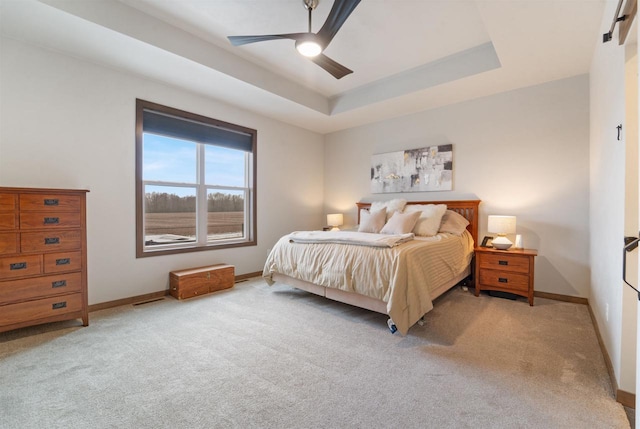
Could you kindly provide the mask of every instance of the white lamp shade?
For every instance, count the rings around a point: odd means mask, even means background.
[[[328,214],[327,217],[327,223],[329,226],[336,227],[342,225],[343,225],[343,216],[342,212],[337,214]]]
[[[516,216],[505,216],[489,215],[488,218],[488,230],[490,233],[503,234],[503,235],[516,233]]]

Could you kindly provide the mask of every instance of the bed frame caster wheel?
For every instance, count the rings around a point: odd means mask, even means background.
[[[417,323],[418,323],[418,325],[422,327],[422,325],[423,327],[425,323],[424,318],[420,318],[422,319],[419,319]]]
[[[397,328],[395,324],[392,320],[393,319],[388,319],[387,323],[390,331],[393,335],[397,330]]]

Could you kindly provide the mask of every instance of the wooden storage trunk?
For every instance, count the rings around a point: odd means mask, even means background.
[[[170,294],[177,299],[183,299],[205,294],[233,287],[235,279],[234,265],[221,264],[219,265],[208,266],[175,271],[170,272]]]

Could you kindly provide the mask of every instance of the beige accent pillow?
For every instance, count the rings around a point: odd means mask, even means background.
[[[382,208],[381,210],[373,211],[362,209],[360,213],[360,224],[358,230],[360,232],[379,233],[383,227],[385,223],[386,217],[386,208]]]
[[[425,205],[408,205],[405,209],[405,213],[421,212],[420,216],[415,225],[413,232],[418,236],[433,236],[437,234],[439,230],[442,218],[448,207],[444,204],[439,204],[437,205],[431,204]]]
[[[394,199],[389,201],[379,202],[373,202],[370,207],[371,212],[386,208],[386,220],[389,220],[394,213],[403,211],[407,203],[407,199]]]
[[[387,222],[379,233],[386,234],[404,234],[412,232],[416,223],[420,217],[421,212],[405,213],[395,212]]]
[[[459,236],[463,234],[470,222],[464,217],[458,213],[454,211],[447,209],[442,219],[439,231],[440,232],[450,233]]]

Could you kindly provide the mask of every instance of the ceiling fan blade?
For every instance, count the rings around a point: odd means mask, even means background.
[[[308,58],[313,62],[323,68],[337,79],[340,79],[345,76],[354,72],[331,59],[323,54],[317,55],[319,56]]]
[[[325,48],[331,41],[349,16],[360,2],[362,0],[335,0],[327,19],[320,30],[318,31],[317,35],[321,40]]]
[[[237,46],[253,43],[265,41],[283,39],[288,39],[297,40],[305,36],[309,33],[290,33],[292,34],[269,35],[262,35],[240,36],[227,36],[232,45]]]

